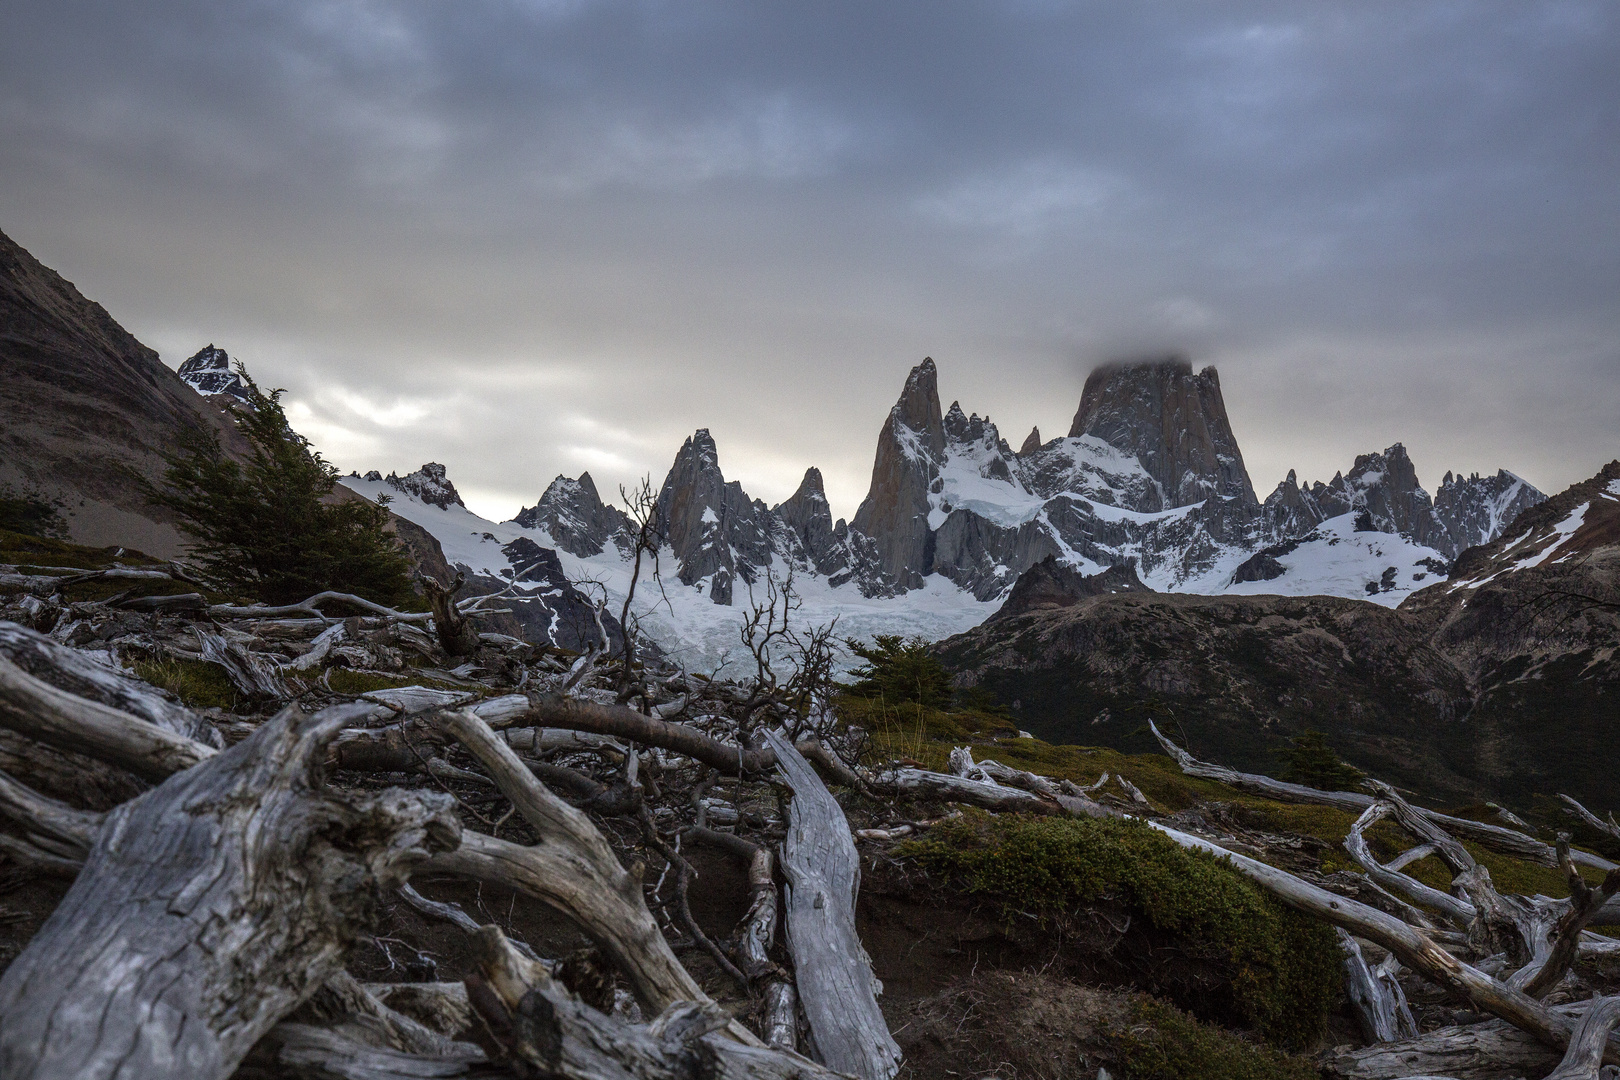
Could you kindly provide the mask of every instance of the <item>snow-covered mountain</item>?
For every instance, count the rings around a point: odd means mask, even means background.
[[[228,353],[210,343],[180,365],[177,373],[180,379],[206,398],[224,398],[218,403],[249,405],[250,397],[246,383],[234,369]]]
[[[1034,430],[1015,453],[989,418],[940,405],[935,364],[929,358],[913,368],[879,435],[870,490],[851,521],[833,520],[817,469],[809,469],[794,496],[772,508],[724,478],[718,446],[706,428],[684,441],[657,495],[653,521],[664,542],[659,556],[661,585],[641,591],[644,622],[661,646],[710,664],[738,645],[736,628],[765,577],[793,575],[806,622],[839,621],[840,633],[946,635],[974,625],[996,608],[1022,572],[1045,560],[1087,575],[1129,565],[1149,589],[1202,593],[1323,594],[1368,599],[1387,606],[1442,578],[1462,549],[1498,537],[1516,515],[1545,497],[1513,474],[1447,476],[1435,499],[1424,490],[1403,445],[1364,455],[1330,481],[1302,485],[1292,472],[1263,502],[1257,497],[1226,414],[1217,373],[1174,359],[1102,367],[1089,377],[1069,435],[1043,442]],[[441,465],[431,463],[404,477],[374,472],[343,481],[364,495],[391,494],[391,509],[434,533],[450,561],[490,577],[511,577],[514,563],[505,550],[519,538],[557,552],[566,576],[592,583],[619,604],[629,581],[634,544],[625,512],[604,503],[589,475],[555,478],[535,505],[499,524],[468,512]]]

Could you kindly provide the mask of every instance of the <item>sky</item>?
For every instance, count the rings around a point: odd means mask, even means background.
[[[1002,2],[842,3],[472,0],[455,3],[10,0],[0,8],[0,226],[175,365],[209,342],[244,360],[261,385],[284,387],[293,423],[342,469],[407,471],[440,460],[472,509],[499,520],[534,502],[554,475],[590,471],[605,494],[646,474],[660,483],[684,437],[709,427],[727,477],[772,505],[794,492],[807,465],[822,469],[835,515],[851,516],[868,485],[878,431],[912,364],[934,357],[944,400],[992,418],[1015,448],[1035,424],[1046,439],[1067,433],[1088,370],[1113,359],[1175,352],[1217,367],[1236,434],[1262,496],[1286,474],[1326,480],[1361,453],[1404,441],[1431,492],[1445,471],[1515,471],[1549,493],[1591,475],[1620,449],[1620,5],[1602,2]]]

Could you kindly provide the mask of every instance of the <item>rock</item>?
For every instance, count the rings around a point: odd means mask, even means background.
[[[1123,592],[1152,592],[1140,581],[1133,564],[1112,566],[1097,574],[1087,575],[1059,561],[1055,555],[1049,555],[1020,575],[1003,605],[990,619],[997,620],[1010,618],[1029,612],[1071,607],[1084,598]]]
[[[1041,449],[1042,443],[1038,426],[1034,426],[1018,451],[1020,457],[1027,456]]]
[[[836,533],[819,468],[810,467],[806,472],[795,494],[772,510],[784,529],[796,543],[804,557],[817,573],[830,576],[849,568],[852,561],[847,546]]]
[[[1098,367],[1088,378],[1069,436],[1091,435],[1135,457],[1164,490],[1169,507],[1189,505],[1215,494],[1259,505],[1224,407],[1216,370],[1209,366],[1195,376],[1188,361],[1175,358]]]
[[[749,499],[738,482],[726,482],[719,465],[716,444],[707,429],[699,429],[682,447],[659,493],[656,510],[659,531],[668,540],[679,562],[679,580],[688,587],[708,578],[710,596],[716,603],[731,604],[733,577],[750,584],[757,578],[757,568],[769,566],[772,554],[771,537],[773,519],[763,502]]]
[[[1454,558],[1468,548],[1493,541],[1524,511],[1544,501],[1546,496],[1521,478],[1505,470],[1499,470],[1494,476],[1482,477],[1476,473],[1465,479],[1447,472],[1433,502],[1433,514],[1439,529],[1431,545]]]
[[[553,480],[535,506],[521,510],[514,519],[521,527],[545,531],[560,549],[581,558],[600,554],[611,540],[618,542],[627,550],[631,542],[628,517],[621,509],[602,503],[590,474],[585,471],[576,481],[560,475]]]
[[[418,470],[402,478],[391,472],[384,481],[397,490],[414,496],[424,503],[447,510],[452,504],[466,508],[453,484],[448,480],[445,465],[429,462]]]
[[[937,385],[937,372],[930,357],[911,370],[904,388],[880,432],[870,488],[849,527],[871,538],[876,548],[879,569],[904,590],[921,587],[923,576],[932,569],[929,492],[937,478],[945,447],[945,436]]]
[[[177,372],[180,379],[206,398],[214,399],[224,406],[237,405],[250,407],[251,398],[246,381],[232,367],[231,359],[225,350],[217,348],[211,343],[183,362]]]

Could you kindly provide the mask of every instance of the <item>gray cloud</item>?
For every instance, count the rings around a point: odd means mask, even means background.
[[[1428,484],[1447,469],[1512,469],[1556,490],[1620,451],[1620,77],[1620,17],[1610,3],[828,4],[526,2],[22,3],[0,11],[0,225],[176,363],[210,340],[245,358],[264,383],[287,386],[296,418],[343,467],[408,469],[437,458],[485,512],[510,514],[557,473],[589,469],[608,486],[664,471],[681,438],[700,425],[715,431],[727,473],[772,502],[790,493],[805,465],[822,466],[837,510],[849,514],[864,491],[874,436],[908,366],[928,353],[940,361],[944,394],[1000,422],[1008,438],[1065,432],[1087,368],[1113,355],[1171,349],[1217,365],[1257,487],[1268,488],[1290,467],[1325,478],[1359,452],[1404,439]]]

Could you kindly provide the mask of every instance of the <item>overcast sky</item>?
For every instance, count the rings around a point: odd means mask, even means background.
[[[773,504],[791,493],[808,464],[823,468],[836,514],[850,515],[866,490],[877,432],[912,363],[934,356],[944,399],[992,417],[1015,447],[1036,423],[1045,437],[1066,434],[1088,369],[1112,357],[1172,350],[1218,366],[1237,437],[1262,495],[1290,469],[1325,480],[1359,453],[1403,440],[1431,491],[1446,470],[1516,470],[1550,493],[1620,456],[1620,4],[1595,2],[959,3],[600,2],[577,0],[442,3],[8,0],[0,9],[0,226],[175,365],[210,341],[245,359],[261,383],[287,387],[293,421],[342,468],[407,471],[438,459],[475,510],[502,519],[535,500],[553,475],[590,470],[605,493],[645,472],[660,482],[681,440],[699,426],[715,433],[726,475]]]

